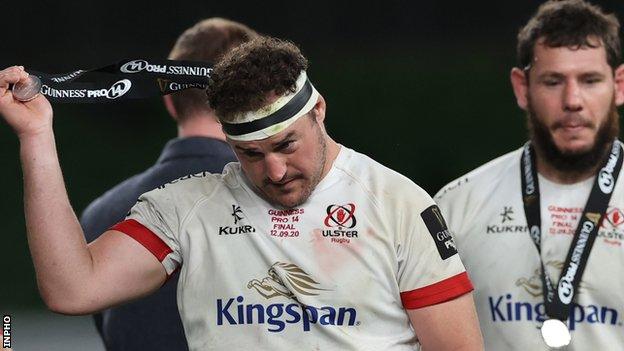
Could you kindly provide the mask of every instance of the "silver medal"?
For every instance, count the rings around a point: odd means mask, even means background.
[[[546,345],[552,349],[559,349],[569,345],[571,340],[571,335],[569,330],[565,323],[560,320],[556,319],[549,319],[544,322],[541,328],[542,337]]]
[[[15,99],[24,102],[29,101],[35,98],[40,92],[42,85],[41,80],[37,77],[33,75],[29,75],[27,80],[23,82],[19,82],[14,85],[12,89],[12,93]]]

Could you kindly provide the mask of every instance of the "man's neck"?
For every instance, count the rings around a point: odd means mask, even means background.
[[[340,145],[334,141],[331,137],[327,136],[327,152],[325,165],[321,175],[321,179],[323,179],[331,169],[339,153],[340,149]]]
[[[216,119],[209,116],[193,116],[178,123],[178,136],[179,138],[199,136],[208,137],[224,141],[226,139],[220,124],[216,120]]]
[[[537,151],[535,156],[536,160],[537,172],[550,181],[560,184],[572,184],[580,182],[589,178],[595,175],[600,165],[599,163],[589,169],[582,171],[562,171],[556,168],[545,160]]]

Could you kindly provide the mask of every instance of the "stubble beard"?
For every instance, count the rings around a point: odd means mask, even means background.
[[[317,122],[313,121],[312,123],[317,135],[317,141],[319,148],[315,158],[316,158],[315,162],[317,166],[310,178],[308,182],[305,183],[298,198],[295,200],[288,203],[278,202],[278,204],[286,208],[294,208],[304,203],[311,195],[313,191],[320,182],[327,158],[327,142],[325,136]]]
[[[581,174],[595,169],[606,156],[614,139],[619,136],[619,115],[614,100],[612,100],[610,109],[606,120],[599,128],[595,137],[594,144],[587,150],[575,152],[565,152],[559,149],[555,143],[550,130],[536,114],[529,98],[529,103],[527,117],[527,126],[532,143],[538,153],[545,161],[559,171],[571,174]]]

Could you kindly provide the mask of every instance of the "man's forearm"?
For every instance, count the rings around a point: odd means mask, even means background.
[[[71,313],[71,308],[61,307],[60,304],[65,304],[69,301],[80,302],[79,298],[89,286],[85,280],[92,268],[92,260],[78,221],[69,201],[62,175],[56,150],[53,132],[51,128],[34,135],[20,136],[22,166],[24,179],[24,196],[26,225],[29,245],[36,272],[39,288],[43,299],[52,310]]]

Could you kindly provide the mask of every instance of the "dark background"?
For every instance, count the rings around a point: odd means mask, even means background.
[[[375,3],[359,2],[292,1],[256,2],[221,1],[81,2],[40,1],[3,1],[3,31],[0,43],[0,67],[17,64],[45,72],[56,73],[101,66],[124,58],[165,58],[178,35],[201,18],[220,16],[243,22],[263,33],[292,40],[300,46],[310,62],[309,76],[328,103],[326,123],[331,135],[341,143],[366,154],[409,177],[432,194],[449,181],[491,159],[521,146],[525,138],[524,115],[516,106],[507,76],[515,61],[515,35],[541,2],[532,0],[491,2],[449,1],[410,2],[389,0]],[[176,136],[176,128],[158,98],[146,100],[94,105],[55,105],[55,127],[58,149],[70,198],[78,214],[94,198],[116,183],[148,167],[156,160],[165,141]],[[0,232],[0,309],[41,307],[25,235],[18,141],[8,126],[0,121],[0,208],[2,228]],[[620,0],[595,1],[623,20],[624,2]]]

